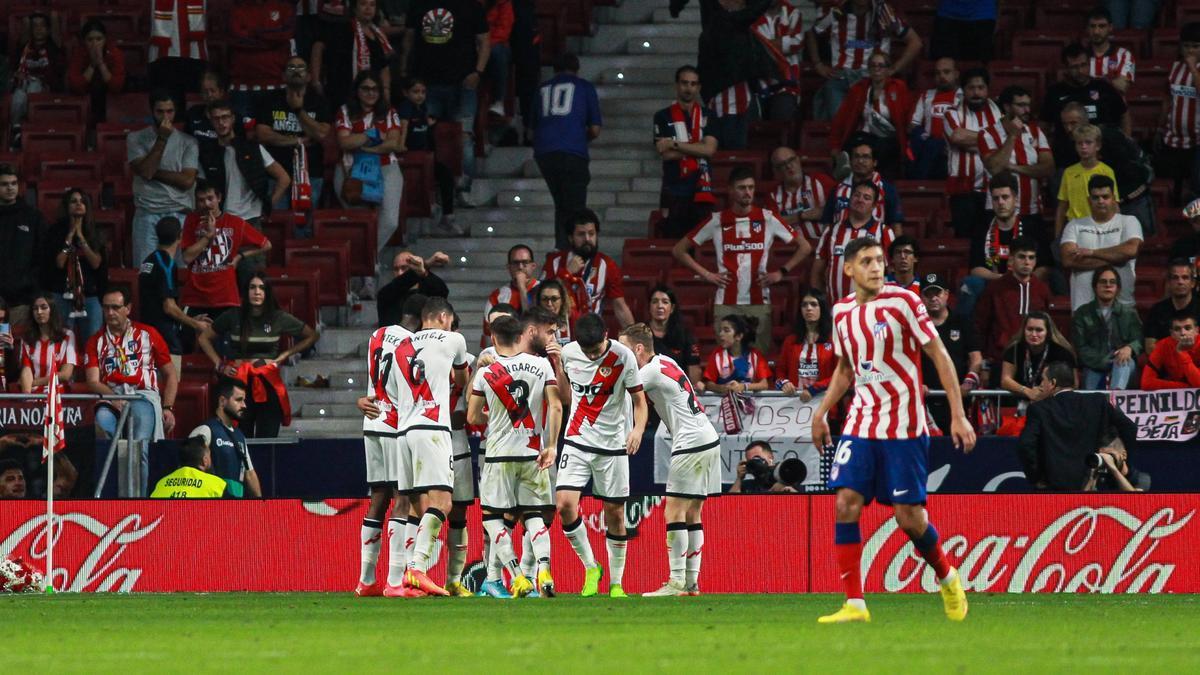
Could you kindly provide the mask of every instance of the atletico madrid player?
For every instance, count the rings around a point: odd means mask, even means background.
[[[813,441],[822,449],[833,446],[825,415],[854,382],[854,396],[834,457],[829,484],[836,492],[835,552],[848,602],[837,612],[819,619],[820,624],[871,621],[863,598],[860,562],[862,549],[859,520],[863,507],[873,500],[892,506],[898,523],[939,579],[946,616],[958,622],[967,616],[967,599],[957,572],[946,559],[933,524],[928,521],[925,505],[929,439],[922,390],[920,359],[922,351],[933,361],[949,402],[952,420],[950,430],[955,445],[968,452],[974,447],[975,434],[965,416],[956,371],[920,298],[910,290],[884,285],[886,261],[881,244],[869,236],[850,241],[844,252],[844,272],[854,280],[855,291],[833,307],[834,350],[839,360],[827,392],[812,422]]]

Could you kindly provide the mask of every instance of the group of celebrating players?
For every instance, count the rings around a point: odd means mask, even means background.
[[[466,512],[476,498],[466,424],[485,427],[479,485],[487,576],[479,594],[495,597],[554,596],[549,529],[557,510],[566,537],[586,570],[581,596],[596,595],[604,570],[593,554],[579,510],[580,495],[588,486],[604,506],[610,597],[626,597],[622,584],[627,542],[623,505],[629,494],[629,457],[639,449],[652,402],[672,438],[665,513],[670,578],[653,596],[697,595],[704,537],[701,515],[704,499],[720,492],[720,440],[681,365],[654,350],[653,334],[646,324],[630,325],[613,341],[596,313],[578,318],[572,343],[558,344],[558,317],[536,306],[517,316],[489,317],[493,343],[472,362],[451,305],[443,298],[421,299],[419,330],[393,325],[378,329],[369,341],[369,393],[360,399],[371,504],[362,525],[359,596],[415,597],[472,595],[462,581],[467,545]],[[922,351],[933,360],[952,409],[951,437],[966,452],[976,439],[965,417],[954,368],[919,297],[907,289],[883,285],[886,263],[880,243],[867,236],[847,244],[843,265],[856,290],[833,307],[836,372],[813,421],[813,439],[822,449],[834,447],[825,417],[852,385],[854,390],[829,477],[837,496],[835,552],[848,601],[836,612],[818,619],[822,623],[871,621],[862,593],[860,513],[873,500],[893,507],[898,523],[939,579],[945,612],[952,621],[965,619],[968,604],[958,572],[949,564],[925,509],[928,443],[919,363]],[[436,560],[439,534],[448,521],[446,587],[441,587],[426,575]],[[386,580],[375,575],[386,516],[389,559]],[[524,528],[520,560],[512,541],[518,520]]]

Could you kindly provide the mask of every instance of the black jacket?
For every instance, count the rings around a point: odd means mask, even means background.
[[[1018,442],[1018,452],[1030,484],[1044,483],[1052,490],[1079,491],[1089,476],[1084,459],[1104,446],[1114,430],[1124,444],[1126,451],[1132,456],[1136,443],[1137,427],[1126,415],[1111,405],[1106,394],[1065,391],[1046,399],[1035,402],[1027,409],[1027,422]]]
[[[261,147],[258,143],[235,136],[232,145],[235,151],[235,160],[239,170],[247,186],[260,201],[264,215],[270,213],[271,203],[268,187],[268,175],[263,161]],[[207,180],[221,187],[223,196],[228,194],[228,179],[225,168],[225,146],[221,146],[218,142],[198,139],[199,164]]]
[[[399,276],[378,290],[376,295],[379,326],[398,325],[401,319],[404,302],[412,292],[418,292],[430,297],[448,298],[449,289],[443,280],[429,270],[424,278],[410,270]]]
[[[0,266],[0,296],[11,306],[28,305],[41,279],[41,265],[45,259],[46,225],[40,212],[26,203],[23,198],[19,197],[13,205],[0,206],[0,249],[4,254],[4,264]]]
[[[699,41],[697,66],[700,76],[703,101],[708,101],[731,86],[744,82],[754,82],[778,76],[775,65],[766,49],[753,34],[751,27],[773,4],[773,0],[748,0],[744,9],[731,12],[722,8],[717,0],[700,0],[702,19],[702,31]]]

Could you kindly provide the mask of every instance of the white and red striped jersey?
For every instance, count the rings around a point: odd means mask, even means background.
[[[960,194],[972,191],[983,191],[986,186],[987,174],[978,150],[978,145],[970,151],[966,150],[951,143],[947,143],[948,173],[947,190],[949,194]],[[947,136],[957,129],[979,132],[997,124],[1002,116],[1002,112],[997,104],[988,98],[984,107],[977,111],[973,110],[964,102],[948,111],[944,114],[945,130]]]
[[[853,185],[858,180],[852,173],[835,186],[832,197],[835,203],[835,210],[832,222],[836,223],[846,217],[853,191]],[[888,216],[886,206],[887,198],[882,177],[878,172],[873,172],[870,179],[878,188],[880,196],[872,212],[872,218],[881,222],[885,221]]]
[[[206,8],[206,0],[152,0],[150,49],[149,61],[153,62],[165,57],[179,57],[203,60],[207,60],[206,35],[207,31]]]
[[[596,360],[588,359],[578,342],[571,342],[561,349],[563,372],[569,382],[572,391],[571,412],[564,436],[564,443],[575,448],[602,455],[624,455],[626,436],[625,402],[626,394],[640,392],[642,388],[635,357],[629,349],[616,340],[609,339],[607,350]]]
[[[493,462],[498,458],[523,459],[535,459],[542,448],[546,408],[546,387],[557,385],[554,372],[547,359],[530,354],[523,353],[510,356],[500,356],[488,366],[476,371],[472,384],[472,395],[483,397],[488,413],[486,459]]]
[[[343,105],[339,110],[336,120],[335,127],[337,131],[347,131],[352,134],[360,134],[367,133],[373,126],[378,132],[382,140],[390,131],[401,129],[401,124],[398,116],[394,109],[388,108],[387,113],[377,120],[374,111],[369,111],[357,119],[351,115],[347,106]],[[398,161],[395,153],[388,153],[384,155],[379,155],[381,164],[386,165]],[[343,163],[348,170],[353,161],[354,152],[345,152],[343,156]]]
[[[507,285],[497,288],[490,294],[485,302],[483,317],[483,329],[484,335],[490,335],[490,327],[487,321],[488,316],[496,305],[503,304],[508,304],[521,311],[523,307],[516,288],[513,281]],[[536,279],[530,278],[527,284],[526,295],[530,295],[539,283]]]
[[[771,301],[769,287],[760,286],[759,279],[766,274],[770,250],[775,239],[788,243],[795,240],[795,232],[771,211],[754,206],[746,216],[739,216],[729,209],[715,213],[689,233],[688,238],[696,246],[712,240],[716,255],[717,273],[729,273],[732,282],[716,290],[714,303],[730,305],[767,304]]]
[[[1027,122],[1021,137],[1014,145],[1009,162],[1015,166],[1032,166],[1038,163],[1038,153],[1051,151],[1046,136],[1035,122]],[[1038,214],[1041,210],[1040,181],[1023,174],[1017,174],[1018,182],[1019,213],[1027,215]],[[995,151],[1003,145],[1008,135],[1000,122],[980,132],[979,138],[979,148],[981,156],[985,157]],[[987,209],[991,208],[990,192],[987,199]]]
[[[587,261],[578,275],[571,274],[567,266],[569,251],[556,251],[547,255],[542,272],[542,279],[558,278],[575,299],[575,308],[586,308],[586,312],[600,313],[605,299],[611,300],[624,297],[624,293],[621,270],[615,260],[603,253],[597,253],[591,261]]]
[[[775,9],[765,12],[754,25],[754,30],[765,39],[777,45],[787,64],[787,80],[791,80],[780,90],[796,95],[800,95],[799,84],[801,77],[801,65],[804,55],[803,48],[805,36],[802,13],[787,0],[779,0]],[[778,83],[774,77],[762,82],[764,87],[769,87]]]
[[[756,93],[748,82],[739,82],[713,96],[707,103],[708,107],[715,112],[718,117],[746,114]]]
[[[1099,56],[1092,55],[1089,63],[1090,75],[1095,78],[1115,79],[1119,77],[1125,77],[1130,83],[1134,82],[1136,66],[1134,58],[1127,48],[1112,45],[1105,53]]]
[[[780,183],[770,195],[769,208],[780,215],[785,217],[799,214],[814,207],[820,209],[824,207],[830,190],[834,185],[834,180],[826,174],[803,174],[801,182],[796,188],[790,190],[785,183]],[[814,245],[819,239],[822,229],[819,222],[800,220],[793,229],[801,233]]]
[[[1170,148],[1185,149],[1195,147],[1200,134],[1200,96],[1197,92],[1197,84],[1185,63],[1178,61],[1172,64],[1168,81],[1168,111],[1162,131],[1163,144]]]
[[[921,126],[930,137],[938,139],[944,139],[946,134],[946,123],[945,116],[947,112],[961,105],[963,100],[963,93],[960,87],[950,91],[941,91],[933,88],[926,91],[916,102],[911,122],[912,126]]]
[[[858,70],[866,68],[868,58],[873,51],[891,52],[891,42],[893,38],[898,39],[904,38],[909,31],[909,27],[886,2],[876,2],[862,21],[851,11],[845,11],[840,7],[826,7],[816,21],[813,30],[816,35],[829,34],[831,52],[833,56],[832,67],[836,69],[844,68]]]
[[[718,446],[719,437],[683,368],[668,356],[657,353],[639,372],[647,396],[670,432],[672,453],[695,452]]]
[[[884,286],[875,298],[860,305],[853,296],[841,300],[832,308],[834,353],[849,360],[855,372],[855,394],[846,418],[843,434],[868,439],[889,440],[918,438],[928,433],[921,390],[922,347],[938,335],[921,298],[910,291],[892,286]]]
[[[363,432],[370,432],[395,434],[398,430],[400,418],[405,413],[400,409],[401,395],[399,385],[403,382],[403,378],[392,378],[391,374],[396,364],[396,350],[399,345],[413,336],[412,332],[398,325],[391,325],[376,329],[369,339],[367,360],[368,370],[368,382],[367,395],[375,397],[376,405],[381,409],[381,416],[373,419],[364,417]]]
[[[845,297],[855,291],[853,280],[844,273],[844,248],[855,239],[869,235],[879,241],[886,253],[894,238],[893,230],[880,220],[874,218],[862,227],[858,228],[853,227],[848,219],[841,219],[824,232],[816,248],[816,256],[826,262],[826,288],[829,297],[835,299]]]
[[[30,368],[33,379],[48,378],[67,364],[78,365],[78,358],[74,333],[68,329],[64,329],[64,338],[57,342],[53,342],[47,337],[40,338],[35,344],[31,345],[25,341],[21,341],[20,358],[22,368]],[[43,392],[48,388],[43,385],[35,388],[33,392]]]
[[[423,329],[397,345],[394,350],[395,360],[390,379],[399,380],[394,385],[389,382],[389,388],[397,393],[401,415],[397,427],[402,432],[414,429],[450,430],[450,417],[452,410],[450,403],[451,375],[452,371],[468,368],[469,363],[465,340],[461,334],[437,329]]]
[[[119,336],[111,334],[107,326],[89,339],[85,354],[85,368],[98,368],[100,381],[119,394],[130,394],[140,390],[158,391],[157,369],[171,363],[170,353],[164,340],[154,327],[131,321],[125,332]]]

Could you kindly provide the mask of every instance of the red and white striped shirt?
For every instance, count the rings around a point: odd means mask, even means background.
[[[876,50],[890,54],[892,38],[904,38],[909,31],[909,27],[886,2],[877,2],[862,21],[851,11],[845,11],[839,7],[827,7],[815,23],[813,30],[816,35],[829,34],[834,69],[865,70],[869,55]]]
[[[714,96],[707,104],[719,117],[745,114],[748,110],[754,94],[749,83],[743,82],[733,85]]]
[[[767,266],[772,242],[777,239],[790,244],[795,238],[795,232],[772,211],[753,206],[747,215],[741,217],[728,209],[714,214],[688,234],[688,239],[696,246],[712,240],[716,255],[717,273],[729,273],[732,282],[716,290],[714,304],[737,305],[758,305],[770,303],[770,288],[759,285],[759,278],[767,273]]]
[[[1109,49],[1103,55],[1097,56],[1093,55],[1089,63],[1090,75],[1095,78],[1115,79],[1122,76],[1132,83],[1135,79],[1135,71],[1136,67],[1134,59],[1129,50],[1112,44]]]
[[[1013,166],[1033,166],[1038,163],[1038,153],[1051,151],[1046,137],[1038,125],[1032,121],[1027,123],[1020,139],[1014,145],[1009,161]],[[1041,213],[1040,181],[1023,174],[1018,174],[1019,212],[1028,215]],[[986,157],[1001,147],[1009,136],[1000,122],[980,132],[979,147],[981,157]],[[987,208],[991,208],[990,193],[987,200]]]
[[[938,139],[944,139],[946,134],[946,113],[962,104],[963,93],[960,87],[950,91],[942,91],[935,89],[928,89],[916,102],[911,122],[912,126],[921,126],[930,137]]]
[[[485,302],[483,317],[483,329],[484,335],[490,335],[490,329],[487,318],[495,306],[501,304],[508,304],[520,311],[524,309],[516,287],[512,281],[507,285],[496,289],[490,294]],[[526,295],[531,294],[538,284],[538,280],[530,278],[527,284]]]
[[[848,219],[841,219],[823,233],[816,249],[816,256],[826,262],[826,287],[829,297],[835,299],[846,297],[855,290],[852,278],[844,274],[844,249],[854,239],[867,236],[874,237],[882,246],[886,252],[895,238],[892,229],[879,220],[874,218],[861,228],[854,228]]]
[[[22,340],[20,357],[22,368],[30,368],[33,379],[47,378],[62,368],[65,364],[78,365],[75,337],[72,331],[64,328],[64,338],[56,343],[52,343],[49,338],[42,337],[33,346]],[[33,388],[33,392],[43,392],[47,389],[46,385]]]
[[[571,274],[567,267],[569,251],[556,251],[547,255],[542,272],[542,279],[556,278],[562,281],[568,292],[572,293],[577,308],[585,308],[584,312],[600,313],[604,299],[612,300],[624,297],[622,274],[615,260],[603,253],[597,253],[593,259],[587,262],[578,275]]]
[[[85,368],[98,368],[100,381],[120,394],[129,394],[139,390],[158,390],[157,369],[171,363],[170,353],[162,337],[153,327],[131,321],[123,335],[113,336],[107,326],[89,339],[85,355]]]
[[[1168,113],[1162,132],[1163,144],[1170,148],[1187,149],[1194,147],[1200,135],[1200,111],[1198,107],[1200,100],[1197,91],[1197,84],[1185,63],[1178,61],[1172,64],[1168,82],[1168,95],[1169,99]]]
[[[778,0],[778,9],[765,13],[754,25],[755,30],[764,38],[777,44],[788,65],[786,79],[791,81],[780,90],[795,95],[800,95],[799,83],[802,75],[801,66],[804,55],[803,48],[805,36],[802,13],[787,0]],[[762,82],[767,88],[778,83],[775,77]]]
[[[835,186],[833,197],[835,201],[833,222],[838,222],[846,218],[853,191],[853,186],[858,180],[852,173]],[[886,204],[887,200],[882,177],[878,172],[873,172],[870,178],[879,190],[880,197],[876,202],[871,215],[873,219],[882,222],[887,218]]]
[[[374,112],[369,111],[359,118],[352,117],[347,106],[343,105],[340,109],[336,121],[336,129],[340,131],[345,130],[352,134],[364,134],[372,127],[377,129],[382,140],[392,130],[402,128],[398,115],[392,108],[388,108],[387,113],[376,121]],[[393,152],[385,155],[379,155],[382,165],[387,165],[398,160]],[[353,152],[344,152],[343,157],[343,163],[348,170],[353,162]]]
[[[948,194],[960,194],[972,191],[984,191],[986,184],[986,171],[977,147],[969,152],[951,143],[947,143],[948,173],[947,190]],[[996,125],[1002,116],[1002,111],[994,101],[987,99],[984,107],[977,111],[970,110],[965,101],[944,114],[947,135],[960,128],[977,132]]]
[[[412,338],[413,333],[399,325],[389,325],[378,329],[370,336],[368,348],[368,395],[375,397],[377,406],[381,409],[382,414],[375,419],[364,417],[363,432],[370,432],[395,434],[398,430],[398,425],[402,412],[399,407],[402,399],[399,387],[404,378],[390,378],[391,370],[396,367],[396,349],[403,342]]]
[[[830,188],[834,185],[833,179],[825,174],[803,174],[800,185],[794,189],[789,189],[785,183],[780,183],[771,194],[769,205],[770,209],[782,216],[798,216],[805,211],[814,208],[824,208]],[[794,229],[805,236],[813,245],[819,240],[822,229],[817,221],[799,220]]]
[[[772,374],[766,358],[758,349],[752,348],[741,356],[735,357],[726,348],[718,347],[710,354],[703,373],[703,378],[707,381],[723,384],[735,381],[751,383],[770,378]]]
[[[928,434],[921,391],[921,365],[922,347],[938,336],[923,302],[914,292],[892,286],[885,286],[874,299],[860,305],[854,297],[843,299],[832,309],[834,349],[838,357],[845,357],[852,365],[855,372],[855,394],[846,418],[843,434],[867,439],[892,440],[917,438]]]

